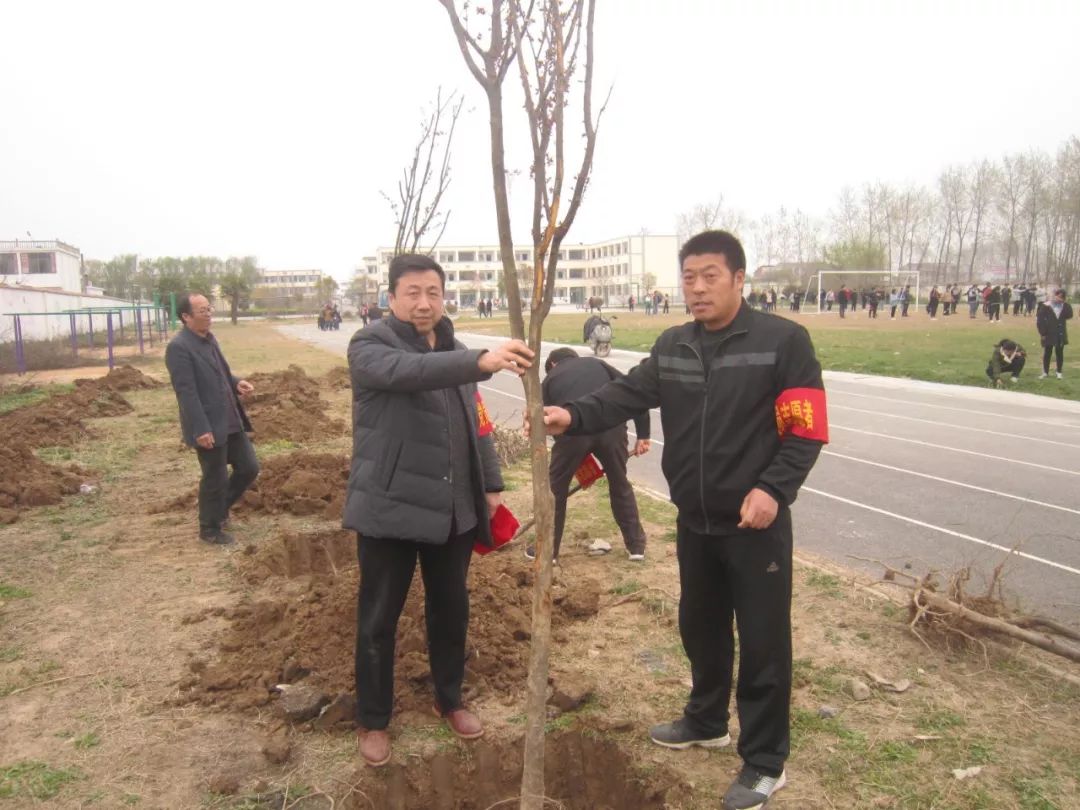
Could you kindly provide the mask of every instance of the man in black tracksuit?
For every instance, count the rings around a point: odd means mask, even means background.
[[[634,492],[626,473],[628,456],[626,423],[624,422],[600,434],[556,437],[550,460],[550,485],[555,502],[553,554],[558,557],[565,521],[568,489],[576,471],[590,453],[594,454],[604,469],[608,482],[612,513],[620,529],[630,560],[644,560],[646,536],[640,521]],[[553,405],[574,400],[597,390],[612,380],[621,378],[623,374],[603,361],[593,357],[580,357],[572,348],[560,348],[551,352],[545,365],[546,376],[542,388],[544,405]],[[645,411],[634,416],[636,434],[635,455],[641,455],[648,452],[650,441],[650,415]],[[525,555],[532,557],[529,548]]]
[[[827,414],[820,369],[807,330],[790,320],[757,312],[741,303],[746,258],[738,239],[723,231],[707,231],[691,238],[680,250],[683,290],[696,321],[664,331],[645,360],[626,377],[561,407],[544,408],[548,433],[589,434],[608,430],[644,410],[659,406],[665,439],[662,466],[678,513],[677,549],[682,589],[679,610],[680,633],[691,665],[693,686],[683,717],[650,730],[653,742],[676,749],[728,745],[729,700],[734,656],[733,616],[739,630],[740,665],[736,697],[740,726],[738,750],[744,762],[743,771],[724,796],[724,806],[733,810],[760,808],[785,782],[784,764],[789,752],[789,716],[791,681],[791,636],[790,623],[792,535],[789,507],[827,440]]]

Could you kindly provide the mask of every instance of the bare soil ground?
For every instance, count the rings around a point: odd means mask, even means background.
[[[265,476],[235,520],[240,547],[228,551],[198,545],[191,499],[199,465],[178,440],[174,398],[167,388],[125,390],[131,411],[83,420],[87,429],[32,451],[41,464],[76,464],[96,474],[97,491],[22,510],[18,524],[0,528],[0,807],[295,808],[486,808],[515,795],[519,767],[531,569],[517,548],[474,559],[467,690],[489,731],[481,743],[461,744],[431,713],[419,583],[414,586],[399,631],[393,764],[379,773],[359,767],[346,711],[289,722],[277,684],[309,687],[329,700],[349,695],[352,670],[356,570],[354,537],[338,528],[335,499],[341,491],[348,451],[348,431],[257,442]],[[930,638],[928,647],[906,630],[904,607],[840,570],[806,561],[796,569],[793,746],[788,786],[770,808],[1080,808],[1080,696],[1075,670],[1052,674],[1027,651]],[[547,792],[568,808],[713,808],[740,764],[734,750],[671,752],[648,743],[647,726],[678,715],[690,677],[675,625],[678,588],[671,506],[640,497],[650,544],[645,564],[627,561],[607,509],[604,482],[572,499],[558,578],[552,673],[554,689],[585,701],[573,711],[551,710]],[[343,360],[290,342],[269,328],[248,324],[216,330],[237,372],[284,372],[257,382],[261,391],[292,375],[291,362],[315,382],[328,419],[348,422],[348,388],[325,376]],[[510,506],[521,518],[530,515],[528,472],[517,466],[508,473]],[[902,694],[875,687],[868,673],[913,682]],[[596,536],[611,540],[615,552],[591,558],[584,547]],[[872,684],[868,698],[854,698],[851,680]],[[975,765],[981,772],[960,781],[952,773]]]

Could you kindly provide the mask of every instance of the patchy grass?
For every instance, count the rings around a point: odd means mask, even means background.
[[[28,589],[13,585],[4,582],[0,582],[0,599],[6,599],[27,598],[31,596],[32,592]]]
[[[83,774],[77,769],[56,768],[39,761],[26,761],[7,766],[0,766],[0,798],[11,799],[21,798],[36,801],[46,800],[55,797],[65,785],[83,778]]]

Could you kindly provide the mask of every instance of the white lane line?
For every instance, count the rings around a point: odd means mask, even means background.
[[[809,487],[803,486],[801,490],[834,500],[924,528],[951,536],[1049,566],[1070,573],[1080,576],[1080,570],[1064,564],[968,535],[875,507]]]
[[[878,395],[859,393],[842,389],[831,389],[827,384],[826,391],[830,396],[847,396],[886,401],[895,405],[899,404],[960,412],[970,416],[975,415],[1014,419],[1016,418],[1015,414],[983,410],[970,407],[966,408]],[[1023,417],[1024,423],[1033,423],[1044,424],[1059,428],[1080,429],[1080,424],[1064,424],[1058,421],[1028,417]]]
[[[855,457],[829,450],[823,450],[821,454],[881,468],[947,484],[1024,502],[1041,507],[1058,510],[1080,516],[1080,510],[1070,508],[1040,501],[1013,494],[966,483],[913,470]]]
[[[823,497],[839,501],[853,506],[880,514],[915,525],[962,539],[1050,566],[1073,574],[1080,575],[1080,570],[1060,563],[1010,548],[988,541],[891,512],[867,505],[804,485],[801,489]],[[670,498],[656,491],[635,484],[635,488],[666,502],[670,502]],[[523,397],[508,393],[489,386],[479,385],[480,388],[504,395],[521,401],[525,401]],[[954,483],[974,489],[984,489],[979,487],[959,483],[911,471],[901,470],[932,479],[950,483]],[[1072,512],[1077,511],[1034,501],[1030,502]],[[1080,473],[1049,467],[1044,468],[1080,476]],[[845,456],[829,451],[824,451],[825,453],[859,461],[863,460]],[[915,440],[905,440],[920,444],[924,444],[936,447],[941,446]],[[986,454],[960,450],[960,451],[982,456]],[[850,428],[842,428],[862,433],[870,433],[866,431],[860,431]],[[1023,462],[1016,462],[1038,467],[1044,466]],[[866,462],[877,466],[888,467],[872,462]],[[661,445],[659,440],[651,440]],[[1009,496],[1024,500],[1029,500],[1014,496]],[[1001,458],[994,456],[987,456],[991,458]],[[955,448],[940,448],[944,449],[957,449]],[[1002,459],[1009,461],[1015,461],[1010,459]],[[884,434],[870,434],[874,435],[886,435]],[[993,490],[984,490],[989,492]]]
[[[916,422],[960,430],[989,434],[1012,439],[1019,439],[1071,448],[1080,449],[1080,444],[1063,442],[1026,435],[943,422],[887,412],[851,407],[828,402],[829,410],[844,410],[890,418]]]
[[[1080,476],[1080,471],[1066,469],[1000,456],[920,440],[900,437],[888,434],[843,426],[830,422],[829,429],[837,429],[907,443],[929,447],[938,450],[945,450],[1015,464],[1076,476]]]

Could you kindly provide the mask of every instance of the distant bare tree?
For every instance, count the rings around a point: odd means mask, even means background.
[[[1013,256],[1016,255],[1016,265],[1019,272],[1019,249],[1016,232],[1021,210],[1027,163],[1024,154],[1003,157],[1002,180],[997,198],[997,209],[1005,227],[1005,280],[1009,282]]]
[[[414,148],[411,161],[402,171],[402,176],[398,183],[396,199],[382,192],[392,211],[396,222],[395,255],[405,252],[416,252],[423,240],[425,249],[433,251],[442,237],[450,217],[450,211],[441,212],[440,207],[451,180],[450,161],[452,143],[457,121],[462,110],[464,99],[452,92],[444,101],[440,85],[432,109],[421,124],[420,137]]]
[[[1032,152],[1025,160],[1026,168],[1024,179],[1023,194],[1021,212],[1027,227],[1025,242],[1025,261],[1021,280],[1026,282],[1029,278],[1036,283],[1040,283],[1039,272],[1038,240],[1037,225],[1044,208],[1046,195],[1045,184],[1047,175],[1049,171],[1048,160],[1043,153]]]
[[[980,238],[984,221],[990,207],[997,183],[997,170],[991,162],[984,159],[973,170],[969,175],[969,190],[968,197],[970,204],[969,222],[973,217],[974,223],[974,233],[967,280],[970,285],[974,279],[974,270],[980,242]]]
[[[714,201],[697,204],[691,209],[678,215],[676,225],[676,232],[680,243],[684,242],[691,236],[704,230],[717,229],[727,230],[737,236],[748,227],[748,223],[745,214],[741,211],[724,207],[724,197],[721,193]]]

